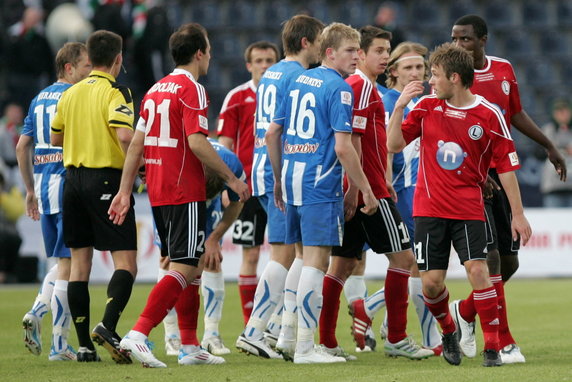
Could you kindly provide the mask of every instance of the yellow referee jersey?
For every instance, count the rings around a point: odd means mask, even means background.
[[[87,78],[77,83],[62,94],[57,106],[57,112],[52,124],[51,131],[55,134],[64,134],[63,153],[64,167],[112,168],[123,169],[125,154],[122,149],[115,129],[120,127],[132,129],[134,120],[133,102],[130,90],[125,86],[117,84],[114,77],[110,74],[104,72],[93,70]]]

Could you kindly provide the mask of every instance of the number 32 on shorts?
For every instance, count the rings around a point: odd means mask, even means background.
[[[252,242],[254,239],[254,226],[253,222],[247,221],[243,221],[237,220],[235,223],[233,233],[233,239],[242,241],[247,242]]]

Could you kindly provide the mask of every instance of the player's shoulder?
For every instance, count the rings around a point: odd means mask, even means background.
[[[513,72],[513,67],[510,61],[506,59],[494,56],[487,56],[488,62],[488,70],[490,71],[497,72],[502,71]]]
[[[441,100],[439,100],[435,94],[429,94],[421,97],[417,102],[415,106],[415,109],[426,109],[430,107],[431,106],[435,106],[435,107],[439,106],[443,103],[445,103]]]
[[[500,119],[504,121],[503,113],[502,112],[500,108],[495,104],[487,100],[486,98],[479,95],[476,95],[477,99],[477,103],[485,110],[483,111],[478,111],[478,113],[488,113],[496,119]]]

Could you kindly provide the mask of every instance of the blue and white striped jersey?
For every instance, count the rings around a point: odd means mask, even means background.
[[[417,181],[417,177],[419,158],[419,137],[406,146],[402,152],[393,154],[393,163],[392,167],[393,173],[393,178],[392,185],[397,193],[407,187],[415,186]],[[388,122],[390,116],[393,112],[395,104],[401,93],[394,89],[389,89],[383,96],[382,100],[384,104],[386,112],[386,122]],[[419,98],[413,98],[404,111],[404,119],[417,102]]]
[[[254,152],[251,181],[253,194],[255,196],[260,196],[273,191],[274,181],[272,169],[267,150],[265,139],[265,135],[270,123],[274,120],[275,112],[284,99],[286,94],[286,89],[292,80],[306,70],[299,62],[282,60],[267,69],[259,83],[257,90],[256,100],[257,104],[255,120],[255,133]]]
[[[62,148],[51,146],[50,141],[50,127],[56,113],[56,106],[63,92],[72,86],[68,83],[56,82],[43,90],[32,100],[22,131],[22,135],[34,137],[35,151],[33,159],[35,192],[38,199],[39,212],[46,215],[55,214],[61,212],[63,193],[63,186],[65,175],[65,169],[63,165]]]
[[[350,85],[345,82],[338,72],[323,66],[301,73],[289,86],[283,103],[278,107],[274,121],[284,127],[282,182],[284,199],[289,204],[298,205],[335,201],[343,199],[342,180],[342,166],[335,153],[335,132],[352,133],[351,121],[353,101],[353,94]]]

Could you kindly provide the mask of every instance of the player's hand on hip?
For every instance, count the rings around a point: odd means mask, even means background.
[[[547,151],[548,158],[553,165],[560,178],[561,182],[565,182],[567,178],[567,169],[566,162],[564,158],[557,148],[553,147],[548,150]]]
[[[529,223],[524,214],[517,214],[512,216],[511,228],[513,240],[518,240],[520,234],[520,239],[523,246],[525,246],[532,235],[532,230]]]
[[[250,197],[250,191],[247,184],[239,179],[235,177],[232,181],[228,182],[228,186],[239,196],[240,200],[240,202],[246,202]]]
[[[37,198],[34,192],[30,192],[26,194],[26,214],[31,218],[37,222],[40,218]]]
[[[113,224],[120,225],[124,222],[126,215],[129,210],[131,201],[131,195],[124,193],[120,191],[114,198],[108,210],[109,219],[113,221]]]
[[[363,198],[365,205],[359,210],[362,212],[367,215],[373,215],[376,211],[378,207],[379,203],[379,202],[370,189],[366,192],[362,192]]]

